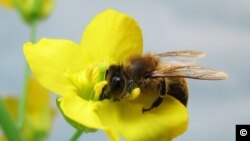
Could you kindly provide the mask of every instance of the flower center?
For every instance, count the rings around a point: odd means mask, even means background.
[[[86,100],[98,100],[98,96],[97,92],[99,93],[100,90],[99,90],[102,85],[100,84],[104,84],[105,76],[106,71],[108,67],[107,63],[103,62],[101,63],[89,64],[85,69],[77,72],[71,73],[68,72],[70,81],[72,82],[75,87],[75,90],[78,95],[82,98]],[[101,82],[103,83],[100,83]]]

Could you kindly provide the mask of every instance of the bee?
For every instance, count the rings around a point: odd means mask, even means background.
[[[134,55],[128,58],[123,64],[119,65],[111,65],[107,70],[105,76],[107,83],[104,87],[100,96],[100,100],[109,99],[113,101],[120,101],[130,95],[134,88],[140,88],[142,94],[149,93],[158,94],[157,98],[152,103],[149,108],[143,108],[141,112],[146,112],[158,107],[163,101],[165,96],[168,95],[172,96],[178,100],[184,105],[186,106],[188,101],[188,87],[187,83],[186,78],[189,78],[203,80],[222,80],[227,78],[227,74],[223,72],[209,68],[201,66],[196,64],[196,60],[206,55],[203,52],[190,50],[185,50],[183,51],[179,51],[165,52],[157,54]]]

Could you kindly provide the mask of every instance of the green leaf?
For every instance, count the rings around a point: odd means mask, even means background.
[[[17,128],[14,123],[6,107],[1,98],[0,96],[0,98],[0,125],[3,130],[4,133],[9,141],[21,141],[21,137],[19,132],[18,132]]]

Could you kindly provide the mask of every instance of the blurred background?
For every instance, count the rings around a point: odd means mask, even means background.
[[[56,0],[54,9],[50,17],[38,25],[37,34],[37,40],[43,37],[69,39],[79,43],[83,32],[86,26],[94,16],[105,9],[110,8],[123,12],[135,18],[139,24],[143,32],[144,40],[144,52],[151,52],[156,53],[164,51],[181,50],[198,50],[206,52],[207,56],[197,63],[224,71],[229,74],[229,79],[222,81],[206,81],[190,80],[190,94],[188,108],[190,116],[189,123],[189,129],[181,136],[174,140],[179,141],[193,141],[197,140],[210,141],[235,141],[235,124],[250,124],[250,66],[248,62],[250,54],[250,1],[246,0],[191,0],[187,1],[181,0],[170,1],[162,0],[155,1],[151,0],[136,0],[118,1],[112,0],[104,1],[94,0],[90,1],[76,0],[72,1],[66,0]],[[22,22],[20,17],[15,11],[3,9],[1,6],[0,11],[0,92],[1,96],[20,93],[22,86],[24,74],[24,64],[25,62],[22,50],[22,45],[29,40],[30,28]],[[58,114],[53,126],[52,132],[49,138],[50,141],[58,140],[63,141],[68,141],[75,131],[70,125],[65,122],[62,116]],[[99,131],[97,133],[82,135],[80,140],[103,141],[109,141],[103,132]],[[55,106],[55,100],[53,102]]]

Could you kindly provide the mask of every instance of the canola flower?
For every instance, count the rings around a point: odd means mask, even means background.
[[[188,121],[188,115],[186,107],[173,97],[167,95],[161,105],[155,109],[145,113],[140,112],[142,108],[152,102],[152,98],[155,94],[144,96],[137,87],[132,93],[138,96],[119,102],[115,102],[108,100],[99,101],[99,96],[103,87],[107,82],[105,80],[105,72],[111,64],[121,64],[130,56],[137,54],[142,54],[143,46],[142,32],[138,24],[134,19],[123,13],[109,9],[102,12],[95,17],[86,28],[83,34],[80,45],[70,40],[56,39],[47,39],[45,38],[34,44],[29,42],[24,45],[24,53],[27,61],[31,69],[36,76],[38,80],[43,86],[59,95],[58,102],[58,106],[65,117],[70,124],[79,129],[87,131],[94,131],[91,129],[99,129],[104,131],[112,141],[118,141],[122,138],[128,141],[169,141],[181,134],[187,129]]]
[[[23,140],[34,141],[45,140],[48,136],[51,129],[53,120],[55,115],[55,111],[50,104],[51,99],[48,90],[41,86],[33,76],[29,80],[27,99],[27,103],[25,108],[26,118],[25,117],[23,128],[21,129],[21,133]],[[15,121],[17,121],[18,102],[18,98],[14,97],[7,97],[3,98],[3,100],[6,105],[8,110]],[[7,140],[4,136],[0,136],[0,141],[3,141]]]
[[[11,9],[15,9],[27,23],[31,24],[36,21],[39,20],[45,19],[51,12],[53,8],[53,0],[0,0],[0,5],[1,5],[6,8]]]

